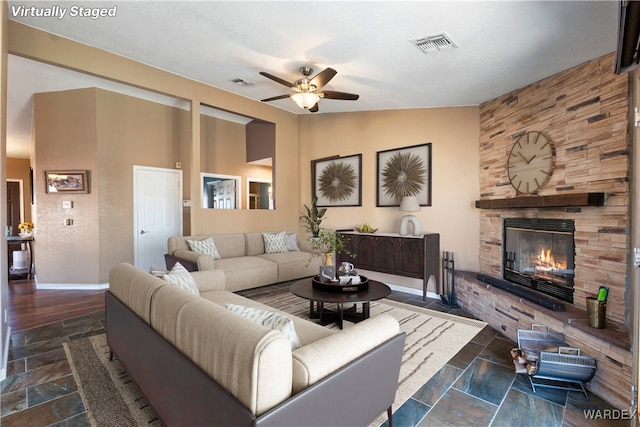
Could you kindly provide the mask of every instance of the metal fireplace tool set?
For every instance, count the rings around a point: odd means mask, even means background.
[[[454,252],[443,251],[442,260],[442,275],[443,285],[442,294],[440,295],[442,302],[450,308],[457,308],[459,307],[456,301],[455,288],[455,267]]]

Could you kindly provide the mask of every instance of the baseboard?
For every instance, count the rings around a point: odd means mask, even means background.
[[[11,328],[9,325],[7,328],[5,340],[0,368],[0,382],[7,378],[7,373],[8,357],[10,341],[11,333]]]
[[[418,289],[411,288],[395,285],[391,283],[384,283],[388,286],[393,290],[395,291],[402,292],[414,295],[422,296],[422,291]],[[427,298],[441,299],[439,295],[431,291],[427,291],[427,295],[426,293]]]
[[[369,278],[386,284],[393,290],[410,294],[422,296],[422,289],[423,283],[422,279],[416,279],[368,270],[363,269],[359,269],[358,272],[363,275]],[[431,278],[428,285],[426,296],[430,298],[440,299],[440,296],[435,292],[428,289],[431,287],[435,287],[435,282],[433,278]]]
[[[86,284],[76,283],[72,284],[58,283],[36,283],[36,289],[49,290],[104,290],[109,288],[109,283],[97,284]]]

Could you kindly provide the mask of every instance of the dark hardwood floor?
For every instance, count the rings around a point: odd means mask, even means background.
[[[12,332],[21,331],[50,324],[56,322],[104,310],[104,290],[91,291],[83,290],[36,290],[34,280],[10,280],[8,286],[8,322]]]

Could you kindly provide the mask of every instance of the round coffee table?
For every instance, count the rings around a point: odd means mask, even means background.
[[[310,301],[310,318],[315,319],[320,319],[320,324],[325,325],[336,321],[341,330],[343,326],[343,320],[351,321],[355,323],[369,318],[370,312],[370,302],[387,297],[391,293],[391,289],[386,285],[377,281],[369,280],[369,286],[366,290],[355,292],[327,292],[318,290],[313,288],[311,278],[298,281],[291,285],[290,291],[295,295]],[[329,310],[324,307],[324,303],[334,303],[338,306],[336,310]],[[357,303],[362,303],[362,311],[357,311]],[[353,304],[353,306],[347,309],[343,308],[345,304]]]

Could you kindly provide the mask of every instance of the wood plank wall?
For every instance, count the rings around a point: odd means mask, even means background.
[[[586,308],[585,297],[596,293],[600,285],[611,287],[606,317],[622,323],[626,321],[628,263],[627,258],[630,242],[629,211],[630,148],[629,125],[629,75],[613,75],[613,54],[609,54],[507,94],[481,105],[480,110],[480,182],[482,199],[502,199],[516,196],[515,189],[508,183],[507,158],[514,141],[524,133],[530,131],[541,131],[553,140],[556,150],[556,167],[550,180],[538,194],[543,195],[568,194],[574,192],[605,192],[606,202],[602,207],[481,210],[480,235],[480,271],[501,278],[501,244],[503,219],[510,217],[529,217],[574,219],[576,226],[575,290],[574,299],[576,306]]]

